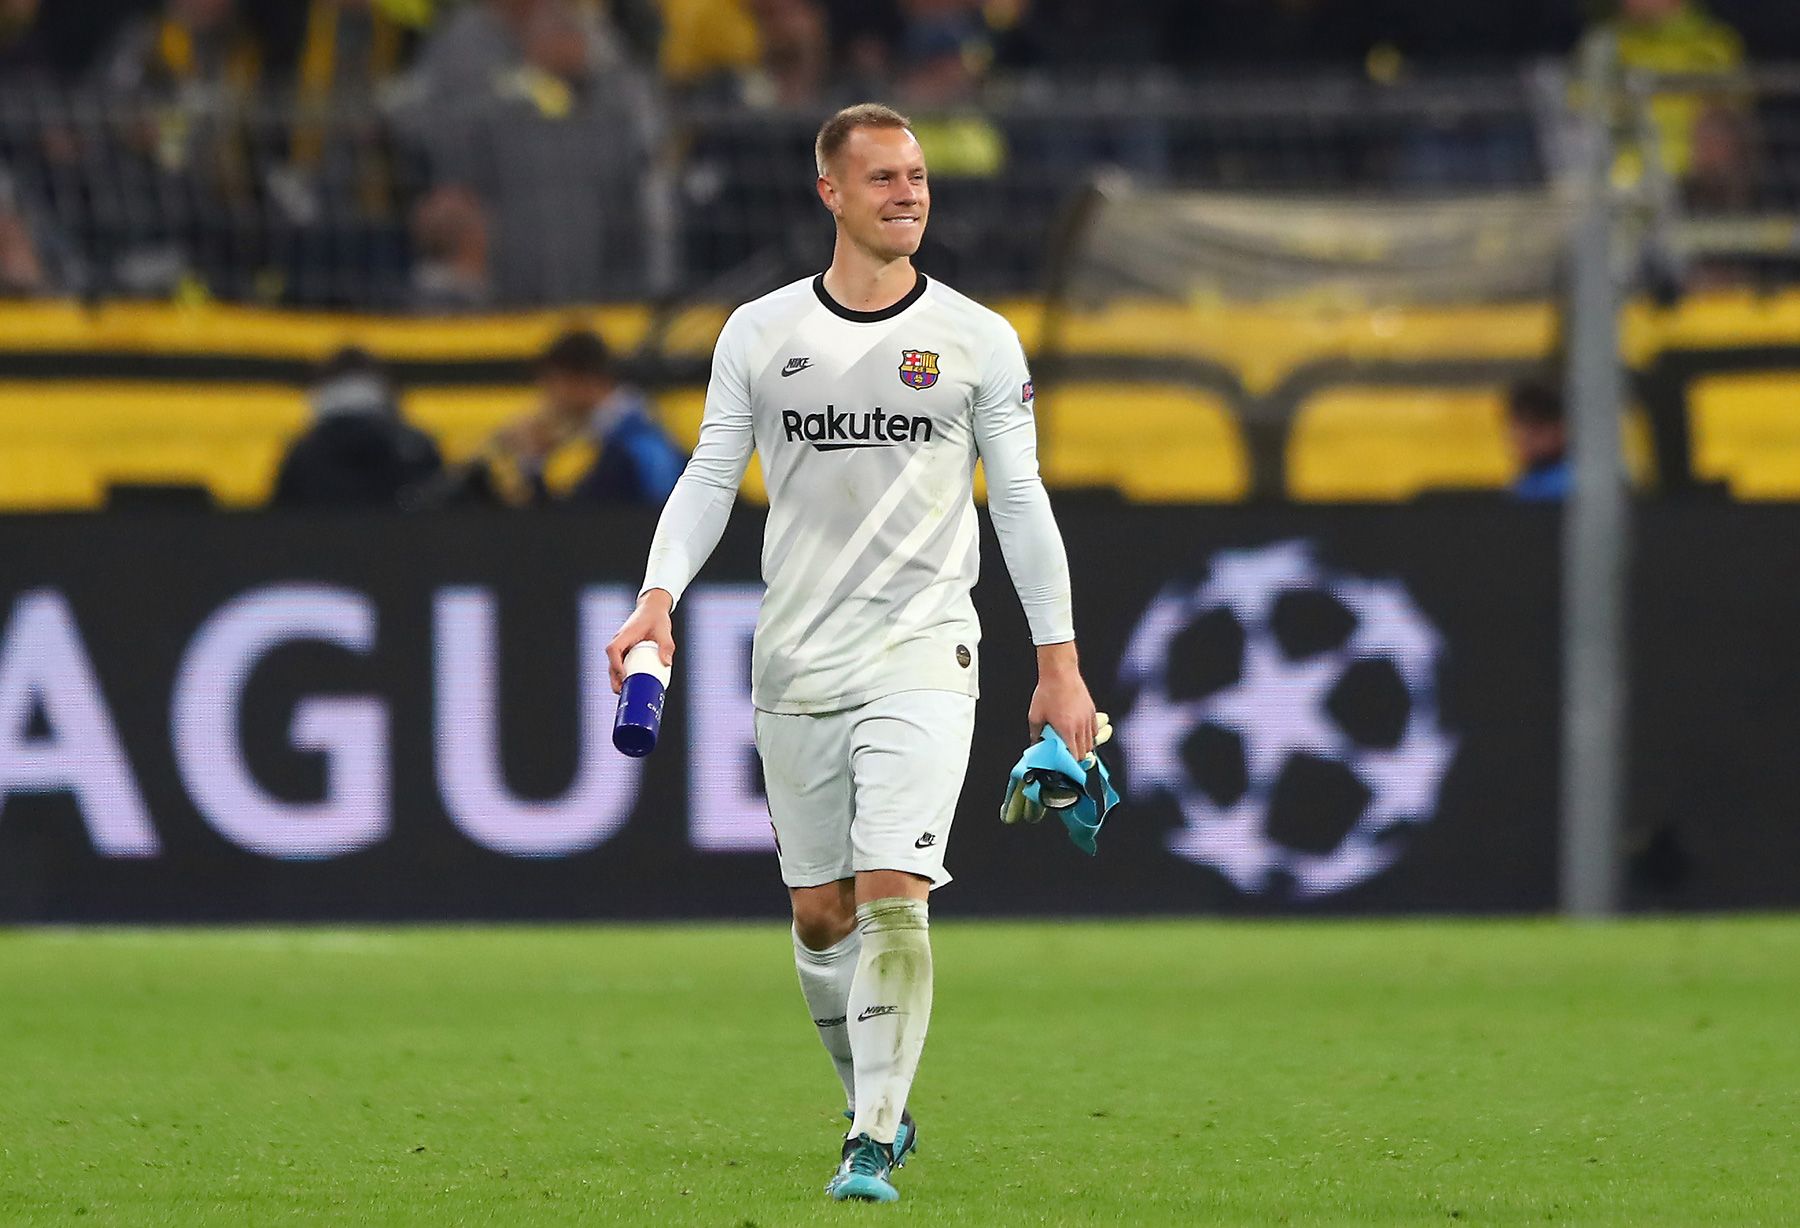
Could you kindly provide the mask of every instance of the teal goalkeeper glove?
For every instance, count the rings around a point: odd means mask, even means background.
[[[1012,771],[1000,815],[1004,824],[1039,823],[1048,811],[1059,814],[1073,842],[1090,856],[1096,852],[1096,838],[1105,817],[1120,798],[1110,783],[1110,773],[1096,752],[1077,762],[1055,730],[1047,725],[1039,742],[1028,748]],[[1111,738],[1112,729],[1106,713],[1097,713],[1096,749]]]

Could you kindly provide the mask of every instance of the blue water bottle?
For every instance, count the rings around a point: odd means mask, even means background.
[[[627,756],[642,758],[652,752],[658,739],[671,667],[662,661],[658,645],[653,641],[643,641],[628,650],[623,659],[625,675],[616,712],[613,740],[615,747]]]

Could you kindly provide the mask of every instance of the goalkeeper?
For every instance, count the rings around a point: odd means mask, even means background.
[[[1078,760],[1094,747],[1097,713],[1077,665],[1066,553],[1037,470],[1032,384],[1018,336],[1004,319],[912,267],[931,207],[924,158],[904,116],[867,104],[834,115],[816,137],[817,195],[837,226],[830,268],[736,309],[717,342],[698,445],[660,517],[637,607],[608,649],[617,690],[627,649],[653,639],[672,662],[671,609],[718,542],[751,452],[759,453],[770,498],[761,563],[766,587],[751,653],[754,725],[784,881],[791,895],[795,962],[810,1016],[843,1084],[852,1121],[826,1192],[837,1200],[895,1201],[893,1175],[919,1141],[906,1103],[926,1037],[934,993],[927,893],[948,882],[944,851],[968,761],[977,689],[979,629],[969,593],[979,570],[972,476],[978,458],[985,464],[992,520],[1038,650],[1038,683],[1027,714],[1033,739],[1050,724]]]

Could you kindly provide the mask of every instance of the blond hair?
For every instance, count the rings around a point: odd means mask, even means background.
[[[909,118],[890,107],[877,103],[863,103],[844,108],[826,120],[820,129],[815,142],[815,155],[818,175],[825,176],[832,162],[842,150],[852,133],[859,128],[911,129],[912,123]]]

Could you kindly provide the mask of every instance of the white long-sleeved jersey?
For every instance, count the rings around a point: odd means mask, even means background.
[[[666,588],[677,600],[717,544],[753,446],[761,457],[770,504],[761,559],[765,586],[752,653],[752,700],[759,709],[784,713],[832,712],[904,690],[943,689],[977,695],[979,626],[969,593],[978,575],[978,533],[971,481],[978,456],[985,466],[990,512],[1035,644],[1073,640],[1067,557],[1038,472],[1030,375],[1017,334],[1004,318],[920,273],[914,289],[896,305],[876,312],[853,312],[829,297],[821,276],[791,284],[735,310],[717,342],[698,445],[659,520],[642,589]]]

